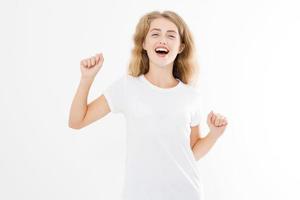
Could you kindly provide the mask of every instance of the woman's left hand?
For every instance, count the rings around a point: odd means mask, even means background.
[[[210,133],[217,137],[217,138],[222,135],[226,128],[228,123],[226,117],[223,116],[218,113],[214,113],[212,110],[208,115],[207,119],[207,123],[209,127],[210,131]]]

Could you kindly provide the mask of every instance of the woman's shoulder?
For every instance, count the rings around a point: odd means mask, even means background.
[[[133,85],[137,85],[137,83],[140,77],[138,76],[133,76],[129,74],[123,73],[125,74],[123,74],[120,76],[119,77],[120,83],[121,81],[123,85],[124,84],[127,87],[132,87]]]
[[[186,92],[191,95],[199,96],[200,94],[200,92],[199,87],[193,85],[187,84],[182,82],[183,87]]]
[[[133,83],[139,80],[140,76],[134,76],[130,74],[125,74],[124,77],[125,78],[127,82]]]
[[[120,76],[116,79],[121,80],[126,82],[129,81],[133,81],[138,79],[139,77],[138,76],[136,77],[129,74],[123,73],[125,74],[118,75]]]

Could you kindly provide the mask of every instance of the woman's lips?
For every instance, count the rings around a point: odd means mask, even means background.
[[[162,58],[167,56],[169,52],[165,53],[161,53],[154,51],[155,52],[157,56]]]
[[[156,53],[158,57],[166,57],[167,55],[168,54],[160,53]]]

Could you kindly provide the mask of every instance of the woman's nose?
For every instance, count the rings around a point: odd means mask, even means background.
[[[165,46],[166,43],[164,39],[161,39],[159,43],[162,44],[164,44]]]

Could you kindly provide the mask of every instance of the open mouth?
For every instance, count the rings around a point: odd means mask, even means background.
[[[155,50],[156,53],[160,56],[164,56],[168,54],[169,52],[170,51],[166,48],[162,47],[157,47]]]

